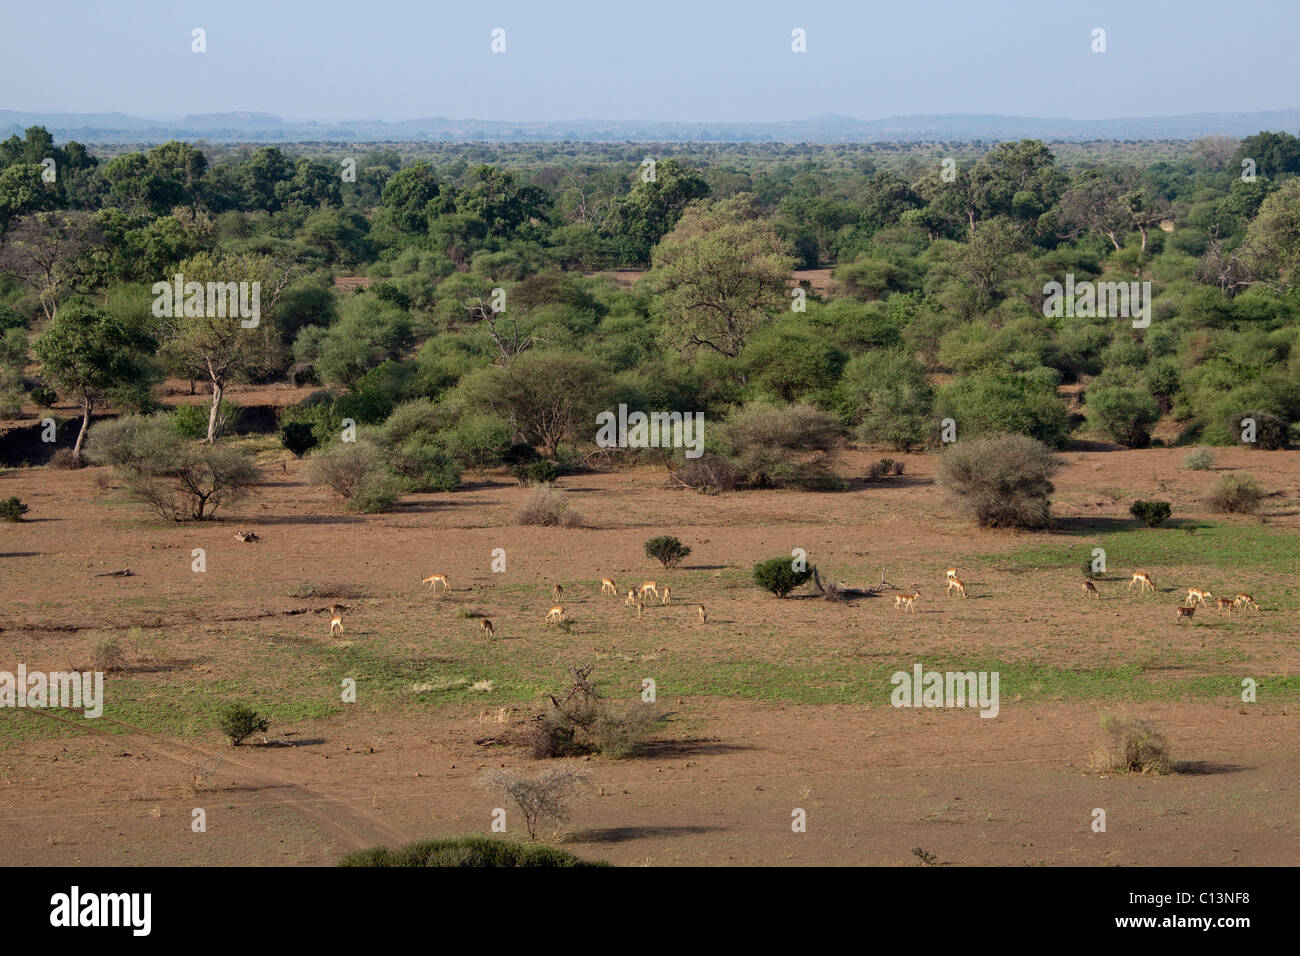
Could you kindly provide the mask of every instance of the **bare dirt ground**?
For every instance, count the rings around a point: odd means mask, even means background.
[[[451,494],[412,495],[392,514],[358,517],[307,481],[304,461],[272,466],[257,493],[211,524],[162,525],[129,501],[105,470],[20,469],[0,474],[0,497],[18,496],[32,507],[23,524],[0,524],[0,670],[55,670],[85,662],[91,641],[120,639],[131,663],[106,679],[107,710],[98,722],[66,711],[0,710],[0,864],[331,864],[341,853],[374,844],[487,830],[501,797],[476,785],[485,768],[543,769],[522,750],[477,744],[540,709],[571,663],[594,662],[605,693],[635,701],[644,677],[654,678],[667,717],[646,757],[573,761],[592,773],[592,792],[576,806],[563,845],[582,856],[628,865],[853,864],[919,865],[916,846],[942,864],[1291,864],[1300,845],[1296,706],[1300,453],[1216,450],[1216,471],[1182,471],[1186,450],[1066,452],[1054,499],[1059,529],[1042,535],[976,532],[931,479],[935,458],[908,454],[903,477],[829,493],[752,492],[710,497],[663,488],[663,471],[647,467],[560,480],[588,527],[564,530],[518,526],[514,516],[529,492],[492,473]],[[916,615],[897,614],[887,596],[842,604],[760,595],[747,580],[753,563],[802,547],[827,580],[920,585]],[[1002,670],[1001,712],[991,720],[970,709],[891,708],[889,673],[926,666]],[[1125,777],[1088,768],[1106,712],[1150,718],[1167,735],[1179,773]],[[1228,468],[1249,470],[1269,492],[1264,521],[1210,515],[1199,501]],[[247,700],[272,717],[266,744],[231,749],[215,730],[212,709],[228,699]],[[1263,612],[1222,618],[1205,609],[1180,626],[1171,613],[1190,585],[1253,593]],[[601,576],[672,583],[672,605],[647,607],[644,619],[598,590]],[[1172,500],[1179,527],[1134,531],[1126,509],[1135,497]],[[642,554],[643,540],[674,533],[694,549],[681,568],[665,572]],[[1099,603],[1081,599],[1081,565],[1096,545],[1109,549]],[[328,585],[348,587],[345,638],[328,636]],[[554,582],[564,584],[569,633],[543,623]],[[1150,571],[1159,593],[1140,598],[1124,586],[1135,568]],[[957,565],[971,597],[944,597],[943,567]],[[419,578],[448,572],[453,591],[430,594]],[[358,703],[339,703],[339,679],[357,677]],[[481,640],[473,613],[493,618],[498,640]],[[1259,702],[1240,701],[1242,678],[1260,681]],[[861,476],[868,456],[851,453],[840,472]],[[807,833],[791,832],[794,809],[807,811]],[[206,811],[207,833],[191,832],[193,809]],[[490,570],[495,547],[509,556],[505,574]],[[1107,811],[1106,833],[1091,831],[1094,808]],[[206,572],[191,571],[193,548],[205,549]],[[235,529],[256,529],[260,543],[236,542]],[[709,624],[696,621],[696,603],[709,607]],[[130,566],[133,577],[94,576]]]

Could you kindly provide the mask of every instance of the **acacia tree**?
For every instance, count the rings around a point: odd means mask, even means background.
[[[160,317],[163,356],[172,367],[192,377],[206,376],[212,385],[212,397],[206,441],[214,442],[220,437],[221,425],[219,406],[226,387],[233,378],[254,376],[274,368],[280,359],[280,340],[272,318],[275,305],[293,271],[292,266],[280,267],[269,257],[245,255],[219,257],[203,252],[185,261],[178,270],[186,283],[260,282],[260,313],[256,327],[244,328],[240,316],[227,309],[225,316],[216,315],[217,310],[209,307],[189,310],[174,302],[171,317]]]
[[[89,253],[102,242],[102,233],[89,213],[58,211],[37,213],[17,219],[0,248],[0,270],[17,275],[36,291],[47,320],[54,318],[63,302],[71,295],[90,292],[93,269]]]
[[[82,447],[93,411],[114,388],[148,379],[149,368],[145,356],[156,344],[151,337],[130,328],[119,319],[105,311],[80,304],[73,304],[62,310],[32,346],[42,364],[41,376],[65,393],[76,397],[82,413],[82,423],[73,451],[76,460],[80,463]]]
[[[665,319],[667,334],[674,345],[685,350],[708,348],[730,358],[736,358],[750,333],[782,310],[788,300],[787,282],[795,263],[788,246],[781,241],[770,224],[760,218],[755,197],[747,194],[711,206],[691,205],[673,231],[653,250],[653,280],[658,291],[657,303]]]

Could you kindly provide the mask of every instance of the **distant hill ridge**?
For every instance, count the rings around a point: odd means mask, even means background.
[[[176,139],[218,142],[395,141],[467,141],[708,142],[855,143],[1040,139],[1049,141],[1194,139],[1207,135],[1247,136],[1263,130],[1300,130],[1300,110],[1286,109],[1243,113],[1210,113],[1118,119],[1084,120],[965,114],[899,116],[869,121],[830,113],[799,120],[766,123],[641,121],[629,120],[505,121],[433,117],[394,121],[363,120],[326,122],[290,120],[259,111],[188,115],[178,119],[144,118],[121,113],[70,113],[0,110],[0,138],[42,125],[60,140],[73,139],[89,143],[153,143]]]

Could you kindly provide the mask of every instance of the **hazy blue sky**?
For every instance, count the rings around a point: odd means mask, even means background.
[[[822,2],[671,0],[514,0],[506,3],[380,0],[143,0],[32,2],[0,0],[0,108],[165,116],[239,110],[273,112],[289,119],[388,119],[433,116],[511,120],[602,119],[772,121],[835,112],[866,119],[918,113],[997,113],[1082,119],[1282,108],[1300,106],[1300,5],[1293,1],[1159,0],[1089,3],[1078,0],[910,0]],[[1090,52],[1092,28],[1107,29],[1107,53]],[[791,53],[791,29],[806,29],[808,53]],[[207,30],[207,53],[190,52],[190,30]],[[506,29],[507,53],[490,52],[490,30]]]

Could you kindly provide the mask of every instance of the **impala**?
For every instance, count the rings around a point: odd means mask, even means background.
[[[1212,593],[1208,590],[1204,590],[1199,588],[1188,588],[1187,597],[1184,603],[1188,605],[1194,606],[1198,605],[1205,606],[1206,600],[1213,597]]]
[[[1244,593],[1236,593],[1233,603],[1236,606],[1244,608],[1248,606],[1253,607],[1258,614],[1259,607],[1250,594]]]
[[[1215,598],[1216,609],[1216,613],[1220,615],[1226,610],[1230,616],[1233,609],[1236,605],[1232,599],[1221,597]]]
[[[905,610],[910,610],[915,614],[914,601],[920,596],[919,589],[914,588],[913,592],[902,592],[896,596],[895,605],[895,609],[903,608]]]
[[[946,577],[949,579],[953,579],[957,577],[957,572],[955,568],[947,568],[946,571]]]
[[[440,584],[444,590],[450,590],[448,580],[446,574],[434,574],[422,579],[422,583],[427,583],[433,589]]]
[[[671,603],[671,589],[668,585],[663,590],[661,601],[662,605],[667,605]]]
[[[554,605],[548,612],[546,620],[549,624],[552,621],[564,621],[564,609],[563,605]]]
[[[657,597],[659,597],[659,592],[655,581],[647,581],[642,584],[638,590],[638,597],[643,597],[648,592],[652,592]]]
[[[1100,598],[1099,591],[1091,581],[1083,581],[1081,587],[1081,588],[1085,595],[1085,599],[1095,596],[1099,600]]]
[[[1176,622],[1185,619],[1183,618],[1190,620],[1194,614],[1195,610],[1195,606],[1179,606],[1175,608],[1176,614]]]
[[[634,587],[627,592],[627,596],[625,600],[625,605],[632,606],[636,603],[637,597],[637,590]]]
[[[1147,573],[1143,572],[1135,572],[1132,577],[1128,586],[1129,591],[1135,583],[1140,586],[1140,594],[1149,589],[1154,592],[1156,589],[1151,579]]]
[[[954,589],[958,590],[963,598],[967,597],[964,583],[954,576],[948,579],[947,592],[949,597]]]
[[[561,599],[563,592],[563,587],[557,583],[552,590],[552,595],[554,600],[558,601]]]
[[[601,579],[601,593],[603,594],[608,593],[617,596],[617,589],[614,581],[610,578],[606,577]]]
[[[336,627],[340,636],[343,634],[342,613],[343,609],[340,605],[331,605],[330,610],[331,615],[330,626],[330,634],[333,636]]]
[[[490,638],[494,638],[494,626],[491,620],[484,618],[480,624],[480,629],[481,633]]]
[[[704,605],[697,605],[697,611],[700,623],[703,624],[707,622],[707,613]]]
[[[644,602],[639,599],[636,603],[637,618],[640,619],[642,616],[644,608]]]

